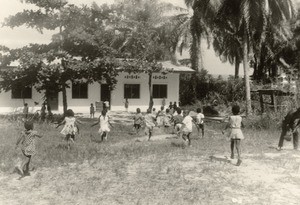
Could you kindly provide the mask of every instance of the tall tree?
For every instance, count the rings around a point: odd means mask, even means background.
[[[67,0],[56,0],[52,1],[44,0],[39,1],[33,0],[26,0],[26,3],[30,3],[37,6],[38,10],[25,10],[7,18],[4,25],[13,27],[24,25],[34,28],[41,32],[45,29],[57,31],[57,34],[53,35],[52,42],[47,45],[31,45],[18,50],[11,50],[3,62],[2,66],[8,65],[12,60],[21,59],[19,69],[12,72],[18,72],[24,75],[34,67],[37,69],[37,79],[31,79],[35,82],[42,83],[42,86],[37,88],[41,90],[45,89],[46,97],[49,90],[62,91],[63,95],[63,104],[64,112],[67,108],[67,102],[66,89],[70,86],[70,82],[76,82],[85,79],[89,82],[94,81],[100,81],[104,78],[110,83],[115,83],[114,77],[118,74],[113,70],[115,61],[110,61],[110,57],[113,57],[114,53],[106,41],[109,37],[105,23],[112,15],[112,11],[107,7],[100,8],[100,11],[94,8],[91,9],[85,6],[79,7],[67,4]],[[28,58],[26,52],[30,53],[35,61],[33,62],[31,58]],[[53,77],[53,81],[47,82]]]
[[[239,20],[240,36],[243,52],[243,64],[245,77],[246,97],[246,111],[247,115],[251,113],[250,81],[249,78],[249,54],[253,47],[253,42],[254,36],[258,36],[261,44],[264,40],[266,29],[267,19],[270,19],[273,25],[279,25],[280,22],[285,20],[290,19],[295,15],[294,5],[292,0],[283,1],[279,0],[224,0],[218,14],[220,19],[222,18],[229,23],[234,22],[238,19]]]
[[[119,1],[119,4],[122,9],[124,18],[119,23],[116,28],[119,34],[115,45],[121,53],[121,56],[125,58],[134,59],[129,61],[128,65],[124,67],[127,72],[143,72],[148,74],[149,95],[150,97],[149,104],[149,108],[152,109],[153,105],[152,80],[152,75],[153,73],[162,71],[162,66],[158,61],[165,59],[168,54],[168,49],[165,45],[163,32],[161,24],[164,18],[163,14],[166,10],[166,5],[155,0],[151,1],[137,1],[134,0],[130,1]]]

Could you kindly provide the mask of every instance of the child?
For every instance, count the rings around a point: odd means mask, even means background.
[[[21,165],[21,167],[17,167],[23,177],[26,176],[30,176],[29,169],[29,167],[32,156],[36,154],[35,145],[35,137],[37,137],[41,138],[43,136],[38,135],[36,131],[33,130],[33,122],[29,121],[27,121],[24,123],[25,131],[22,132],[20,137],[18,139],[16,145],[16,149],[18,146],[20,142],[22,146],[21,147],[22,152],[25,157]]]
[[[134,128],[137,134],[139,134],[140,129],[143,122],[143,114],[142,116],[140,108],[137,108],[136,111],[137,112],[135,116],[134,117]]]
[[[98,124],[100,124],[100,127],[98,133],[100,134],[101,140],[101,141],[109,139],[108,138],[108,134],[110,131],[109,124],[112,128],[113,127],[109,121],[109,117],[107,115],[107,109],[103,109],[100,116],[99,117],[97,122],[90,126],[92,127]]]
[[[178,136],[180,134],[180,130],[182,125],[183,117],[181,114],[182,110],[181,112],[181,109],[178,108],[177,111],[177,115],[174,116],[172,120],[174,123],[174,134],[175,132]]]
[[[126,112],[128,112],[129,103],[128,98],[125,98],[125,102],[124,103]]]
[[[165,133],[169,133],[169,128],[171,125],[172,115],[170,114],[170,110],[168,109],[166,109],[166,113],[163,119],[163,123],[165,131]]]
[[[198,135],[200,138],[200,130],[202,130],[202,139],[204,136],[204,120],[203,122],[204,116],[201,112],[202,111],[201,108],[197,108],[196,122],[196,126],[198,131]]]
[[[174,103],[170,102],[169,107],[169,109],[172,109],[173,108],[173,104]]]
[[[147,109],[147,113],[144,118],[146,127],[145,132],[145,134],[148,134],[149,138],[148,136],[148,141],[150,141],[151,136],[152,138],[153,129],[155,126],[156,116],[155,116],[151,113],[151,109]]]
[[[24,103],[23,112],[24,118],[27,119],[28,117],[29,110],[28,105],[28,103]]]
[[[95,110],[93,103],[91,103],[90,110],[90,118],[94,118]]]
[[[241,128],[245,127],[242,121],[242,117],[239,115],[240,109],[241,108],[237,105],[232,106],[232,110],[233,116],[231,116],[229,117],[229,121],[225,128],[225,130],[228,128],[230,128],[230,132],[228,137],[231,139],[231,146],[230,144],[231,152],[231,159],[235,158],[234,157],[234,147],[236,148],[238,157],[238,160],[236,165],[239,166],[241,163],[242,162],[241,157],[241,151],[240,144],[242,139],[244,139],[243,132],[242,134]],[[223,133],[224,135],[224,130]]]
[[[152,114],[155,116],[157,116],[156,108],[153,108],[152,110]]]
[[[68,149],[70,149],[70,145],[72,141],[74,144],[75,138],[75,134],[79,132],[78,125],[77,123],[82,124],[82,122],[74,117],[74,113],[72,109],[68,109],[65,113],[64,116],[64,120],[58,124],[56,128],[64,124],[64,128],[62,129],[60,133],[64,135],[65,135],[65,140],[67,141],[68,145]]]
[[[189,117],[189,110],[185,110],[183,114],[184,114],[183,118],[182,125],[180,132],[184,141],[187,141],[189,146],[191,146],[191,141],[190,136],[192,132],[193,119],[190,115]]]
[[[163,125],[163,121],[165,114],[164,110],[164,106],[161,106],[161,108],[158,112],[156,117],[157,121],[158,128],[159,127]]]
[[[176,111],[178,107],[176,101],[173,103],[173,107],[174,111]]]

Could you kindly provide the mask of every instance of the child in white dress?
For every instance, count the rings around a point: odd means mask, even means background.
[[[204,136],[204,114],[202,114],[202,112],[201,108],[197,108],[196,123],[197,128],[198,132],[198,136],[200,137],[200,129],[202,132],[202,139]]]
[[[60,133],[64,135],[66,140],[68,144],[68,150],[70,147],[71,142],[73,142],[74,144],[75,138],[75,134],[79,133],[78,124],[82,124],[82,122],[74,117],[74,113],[72,109],[68,109],[65,113],[64,116],[65,116],[63,121],[58,124],[56,128],[64,124],[64,126]]]
[[[192,129],[194,121],[192,117],[189,115],[190,111],[188,110],[184,110],[183,117],[184,117],[182,123],[182,125],[180,131],[182,137],[184,141],[188,143],[188,146],[191,146],[191,139]]]
[[[236,149],[238,157],[237,165],[238,167],[241,163],[242,162],[241,157],[241,150],[240,143],[241,145],[241,140],[244,139],[244,136],[241,130],[244,126],[243,121],[242,123],[242,118],[239,114],[240,110],[240,108],[237,104],[232,107],[232,112],[233,114],[234,115],[229,117],[229,121],[225,128],[225,130],[230,127],[230,131],[228,137],[229,138],[231,142],[230,146],[231,150],[231,159],[235,158],[234,157],[234,146]]]
[[[97,122],[90,126],[92,127],[98,124],[100,124],[100,127],[98,133],[100,134],[101,140],[101,141],[106,140],[107,140],[108,136],[108,135],[110,131],[109,125],[113,127],[109,121],[109,117],[107,115],[107,109],[103,109],[100,116],[99,117]]]
[[[151,109],[147,109],[147,112],[145,116],[144,115],[145,127],[145,134],[148,135],[148,140],[149,142],[152,136],[154,127],[155,127],[156,121],[156,116],[151,113]]]

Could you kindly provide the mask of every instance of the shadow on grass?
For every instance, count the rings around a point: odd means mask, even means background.
[[[187,147],[184,142],[171,142],[171,146],[179,148],[183,148],[183,149]]]
[[[219,162],[230,163],[231,165],[231,160],[226,157],[219,157],[213,156],[209,156],[210,161],[213,162],[218,161]]]

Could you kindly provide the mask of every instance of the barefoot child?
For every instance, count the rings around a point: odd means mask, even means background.
[[[64,124],[64,128],[62,129],[60,133],[66,136],[65,137],[64,139],[67,141],[68,146],[68,149],[70,149],[70,145],[72,141],[73,144],[75,140],[75,134],[78,133],[79,133],[78,124],[82,124],[82,122],[74,117],[74,113],[72,109],[69,109],[65,112],[64,116],[64,120],[58,124],[56,128]]]
[[[192,130],[193,122],[194,122],[192,117],[189,114],[189,110],[185,110],[183,114],[183,118],[184,117],[182,122],[182,126],[180,132],[184,141],[186,142],[187,140],[188,145],[191,146],[191,141],[190,136],[192,132]]]
[[[241,130],[244,126],[243,121],[242,123],[242,118],[239,114],[240,110],[240,108],[237,104],[232,107],[232,112],[233,114],[234,115],[229,117],[229,121],[225,128],[225,130],[228,128],[230,128],[229,136],[228,137],[231,141],[230,147],[231,149],[231,159],[235,158],[234,157],[234,148],[236,148],[238,160],[236,165],[239,166],[241,163],[242,162],[241,157],[241,146],[240,148],[241,140],[245,138],[244,137],[242,132]]]
[[[21,167],[18,168],[22,176],[30,176],[29,170],[29,166],[31,161],[32,156],[36,154],[35,145],[35,137],[37,137],[41,138],[43,136],[38,135],[36,131],[33,130],[33,122],[29,121],[27,121],[24,123],[25,131],[22,132],[20,137],[18,139],[16,145],[16,149],[21,142],[21,148],[22,152],[25,157],[23,161],[22,162]]]
[[[173,133],[175,133],[179,138],[180,130],[182,125],[183,117],[181,114],[181,112],[182,112],[180,108],[178,108],[176,112],[177,112],[177,115],[174,116],[172,121],[174,122],[174,129]]]
[[[170,109],[166,109],[166,111],[165,115],[163,119],[164,131],[165,133],[169,134],[169,129],[171,126],[172,115],[170,113]]]
[[[202,132],[202,139],[204,136],[204,120],[203,122],[204,116],[201,112],[202,111],[201,108],[197,108],[196,122],[196,126],[198,131],[198,135],[200,138],[200,129]]]
[[[99,117],[97,122],[90,126],[92,127],[98,124],[100,124],[100,127],[98,133],[100,134],[101,140],[101,141],[106,140],[108,139],[108,135],[110,131],[109,124],[112,128],[113,127],[111,123],[109,121],[109,117],[107,115],[107,109],[103,109],[100,116]]]
[[[147,113],[144,118],[146,127],[145,130],[145,134],[148,134],[148,140],[149,142],[152,136],[153,130],[153,129],[155,126],[156,116],[155,116],[151,113],[151,109],[147,109]]]
[[[94,107],[93,103],[91,103],[90,108],[90,118],[94,118],[95,111],[95,107]]]
[[[136,113],[134,117],[134,128],[137,134],[139,134],[140,129],[143,122],[143,114],[142,116],[140,108],[137,108],[136,111]]]

